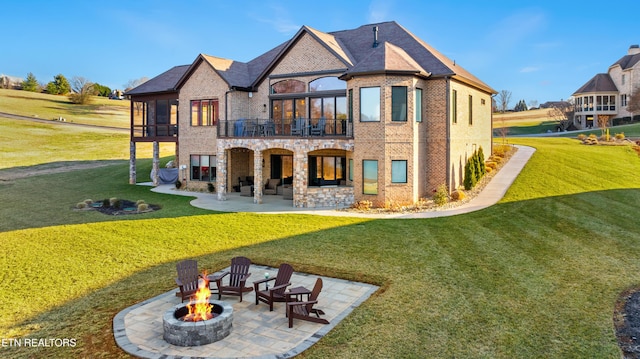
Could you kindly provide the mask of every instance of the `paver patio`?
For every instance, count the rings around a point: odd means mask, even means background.
[[[246,293],[243,302],[239,302],[239,296],[223,296],[222,300],[233,305],[233,328],[231,334],[221,341],[197,347],[182,347],[169,344],[164,341],[162,317],[165,312],[181,301],[175,294],[175,289],[127,308],[116,315],[113,322],[115,340],[122,349],[130,354],[144,358],[271,358],[292,357],[307,349],[326,334],[353,310],[373,294],[379,288],[373,285],[320,276],[323,280],[324,285],[316,306],[325,312],[324,318],[331,323],[327,325],[298,320],[294,320],[293,328],[288,328],[288,320],[285,316],[285,303],[275,303],[273,313],[265,303],[255,304],[255,293]],[[291,279],[292,287],[303,286],[311,290],[318,276],[295,272]],[[249,269],[252,274],[247,283],[264,278],[266,271],[274,278],[277,273],[277,268],[254,265]],[[213,295],[211,299],[217,299],[217,295]]]

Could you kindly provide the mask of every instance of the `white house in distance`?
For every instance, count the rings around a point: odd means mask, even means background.
[[[596,75],[580,88],[572,95],[575,107],[574,124],[579,128],[598,127],[598,119],[602,120],[621,119],[621,121],[631,121],[635,115],[627,110],[628,100],[632,93],[640,87],[640,45],[631,45],[627,54],[610,66],[607,73],[601,73]]]

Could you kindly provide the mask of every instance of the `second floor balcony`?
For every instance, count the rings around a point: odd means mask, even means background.
[[[329,119],[321,118],[311,119],[307,118],[287,119],[250,119],[243,118],[232,120],[220,120],[218,123],[218,138],[241,138],[262,137],[285,138],[319,138],[323,137],[334,138],[353,138],[353,122],[348,119]]]

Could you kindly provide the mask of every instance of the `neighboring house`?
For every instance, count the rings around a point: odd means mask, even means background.
[[[0,88],[7,89],[21,89],[24,79],[17,77],[0,74]]]
[[[607,122],[612,119],[619,118],[626,118],[630,120],[635,115],[627,110],[628,100],[633,92],[640,87],[640,47],[636,45],[631,45],[627,54],[610,66],[607,73],[597,74],[573,94],[575,108],[574,123],[577,127],[582,128],[598,127],[598,123]]]
[[[466,161],[480,146],[488,155],[492,146],[492,96],[496,91],[395,22],[385,22],[342,31],[326,33],[304,26],[289,40],[247,63],[201,54],[189,66],[177,66],[125,94],[132,99],[131,165],[130,182],[136,182],[135,155],[137,141],[154,142],[154,169],[158,166],[157,141],[176,141],[176,155],[182,181],[191,189],[206,189],[208,183],[214,183],[218,199],[225,200],[228,192],[239,191],[253,196],[255,203],[262,203],[266,182],[280,182],[276,193],[290,193],[295,207],[348,206],[357,201],[370,200],[375,207],[390,204],[414,204],[422,198],[430,198],[437,186],[446,185],[451,192],[462,185]],[[247,183],[253,183],[251,195]]]

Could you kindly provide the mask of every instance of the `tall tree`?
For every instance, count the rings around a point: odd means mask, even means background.
[[[147,77],[140,77],[142,78],[129,80],[126,84],[124,84],[125,91],[128,91],[144,83],[149,80]]]
[[[69,93],[71,88],[69,83],[65,76],[61,74],[59,74],[54,77],[54,80],[48,83],[46,87],[48,93],[52,94],[65,95]]]
[[[512,94],[511,91],[505,90],[501,90],[498,94],[497,96],[498,106],[501,112],[506,112],[510,103]]]
[[[22,83],[22,89],[26,91],[37,92],[38,90],[38,83],[34,74],[30,72],[31,73],[28,73],[27,77]]]

